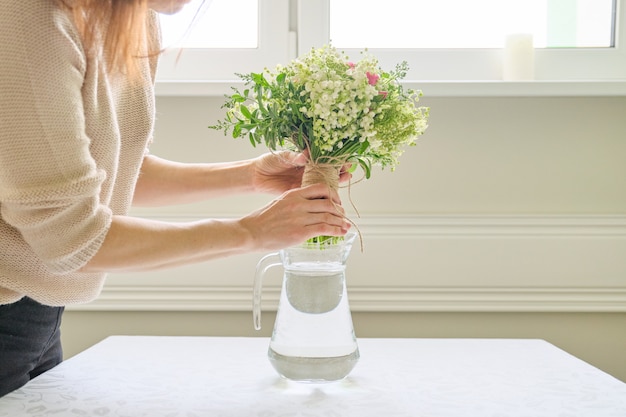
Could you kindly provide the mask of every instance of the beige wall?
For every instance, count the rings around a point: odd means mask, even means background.
[[[544,339],[626,381],[626,98],[461,98],[425,97],[423,104],[431,107],[431,127],[415,148],[408,149],[395,173],[375,171],[372,179],[355,185],[350,192],[362,218],[350,212],[365,234],[365,252],[354,251],[348,271],[350,298],[353,302],[355,327],[359,337],[503,337]],[[67,357],[112,334],[215,335],[269,335],[273,313],[266,313],[264,331],[255,334],[248,302],[254,265],[260,256],[253,255],[156,274],[112,275],[100,299],[88,306],[69,308],[62,328]],[[205,127],[220,118],[222,98],[158,98],[159,117],[153,153],[184,161],[218,161],[249,157],[260,153],[244,140],[233,140]],[[153,211],[140,211],[136,214],[184,221],[202,216],[241,215],[267,202],[268,196],[224,198],[203,204]]]

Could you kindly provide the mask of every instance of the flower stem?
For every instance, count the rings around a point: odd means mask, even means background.
[[[302,181],[302,187],[315,184],[325,184],[332,190],[338,190],[339,184],[339,175],[341,166],[334,164],[321,164],[313,162],[310,162],[305,165]],[[343,239],[342,237],[326,236],[317,236],[308,240],[307,243],[320,244],[335,244]]]

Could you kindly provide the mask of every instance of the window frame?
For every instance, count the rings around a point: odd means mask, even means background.
[[[291,59],[294,47],[294,39],[289,34],[289,0],[259,0],[258,12],[259,16],[258,27],[258,48],[169,48],[165,50],[160,59],[157,75],[157,82],[168,83],[180,83],[217,82],[237,79],[235,74],[256,71],[276,62],[285,62]]]
[[[369,49],[379,60],[382,68],[393,68],[399,61],[408,60],[411,69],[405,81],[407,85],[421,89],[430,96],[626,96],[626,0],[617,0],[616,9],[615,45],[611,48],[539,48],[535,50],[535,78],[528,81],[502,81],[502,48],[466,49]],[[311,49],[329,42],[329,22],[330,0],[259,0],[259,49],[184,49],[178,63],[174,64],[179,49],[168,50],[162,58],[157,83],[157,94],[163,96],[207,96],[222,95],[231,91],[231,87],[242,85],[235,73],[252,72],[286,62]],[[344,49],[349,56],[357,57],[361,50]],[[211,66],[210,62],[221,62]]]
[[[407,80],[470,81],[501,80],[503,50],[499,48],[431,49],[380,49],[370,48],[370,52],[377,57],[384,68],[393,68],[398,61],[407,60],[411,66]],[[616,6],[615,46],[611,48],[535,48],[535,81],[575,81],[622,80],[626,78],[626,8],[623,4],[626,0],[618,0]],[[314,1],[298,0],[298,26],[299,34],[298,51],[306,51],[313,47],[325,44],[330,41],[329,26],[330,0],[320,0]],[[358,56],[360,49],[342,49],[350,56]]]

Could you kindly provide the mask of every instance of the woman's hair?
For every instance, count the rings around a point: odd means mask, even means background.
[[[87,53],[96,55],[101,54],[106,59],[108,72],[112,74],[124,74],[132,77],[138,74],[139,66],[138,59],[158,54],[157,45],[151,45],[148,37],[149,27],[147,0],[57,0],[71,12],[76,26],[82,38]]]

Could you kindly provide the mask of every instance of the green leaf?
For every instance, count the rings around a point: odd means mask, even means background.
[[[366,180],[367,179],[369,179],[371,175],[371,162],[362,158],[358,158],[359,165],[360,165],[364,172]]]
[[[250,75],[253,82],[258,85],[265,85],[266,83],[266,81],[262,73],[251,73]]]
[[[251,133],[247,136],[249,136],[249,140],[253,147],[256,147],[257,143],[255,139],[255,137],[254,133]]]
[[[240,106],[240,110],[243,116],[244,116],[248,119],[252,120],[253,118],[253,117],[249,110],[246,106]]]

